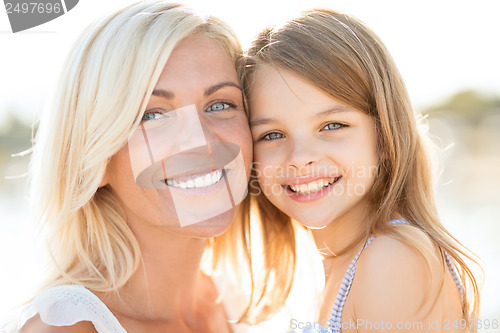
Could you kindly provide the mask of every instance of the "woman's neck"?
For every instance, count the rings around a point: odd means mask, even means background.
[[[190,238],[174,234],[154,226],[144,226],[133,231],[141,249],[142,260],[138,268],[124,287],[119,290],[120,295],[115,297],[113,293],[107,294],[104,302],[110,305],[111,310],[118,314],[135,320],[156,321],[162,321],[166,322],[181,320],[187,322],[195,319],[196,313],[200,312],[200,299],[199,295],[205,292],[207,282],[200,269],[200,264],[203,253],[207,244],[207,240],[198,238]]]

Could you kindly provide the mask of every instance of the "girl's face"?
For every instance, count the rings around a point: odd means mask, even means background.
[[[218,235],[229,227],[232,222],[237,205],[246,192],[252,157],[251,135],[246,114],[243,105],[242,93],[233,61],[217,42],[207,37],[197,35],[181,41],[173,51],[168,60],[150,98],[140,126],[131,136],[127,144],[112,157],[107,169],[105,180],[123,207],[128,223],[133,229],[143,226],[156,227],[178,234],[194,237],[210,237]]]
[[[365,215],[364,197],[373,184],[377,166],[376,127],[372,117],[329,96],[304,79],[287,70],[264,65],[258,69],[249,95],[251,128],[254,144],[254,158],[257,177],[264,194],[271,202],[285,213],[308,227],[321,228],[340,218],[357,217]]]

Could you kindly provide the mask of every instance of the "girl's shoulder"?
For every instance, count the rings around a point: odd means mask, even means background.
[[[107,332],[126,333],[116,318],[101,300],[97,296],[87,289],[82,286],[74,285],[60,285],[43,291],[31,302],[24,308],[19,317],[17,327],[20,328],[20,333],[31,332],[82,332],[86,333],[93,332]]]
[[[378,234],[364,250],[358,261],[356,276],[353,282],[350,298],[356,308],[356,312],[374,318],[379,318],[391,313],[394,320],[402,317],[407,318],[407,314],[411,313],[417,315],[439,310],[439,304],[448,302],[461,313],[461,307],[460,294],[446,265],[440,249],[428,235],[416,227],[406,224],[395,225],[398,230],[398,234]]]
[[[356,278],[359,288],[363,282],[363,287],[379,286],[378,290],[384,291],[385,294],[392,294],[391,291],[399,288],[398,282],[402,283],[400,288],[407,292],[408,296],[414,290],[428,289],[429,274],[435,277],[443,276],[443,264],[439,250],[431,238],[418,228],[408,225],[397,225],[399,235],[387,234],[378,234],[369,245],[363,251],[359,258],[357,267]],[[383,290],[385,285],[389,290]]]
[[[402,258],[411,253],[417,254],[419,253],[418,249],[427,249],[426,254],[439,257],[439,249],[433,240],[422,230],[408,223],[392,223],[393,227],[397,229],[398,234],[382,233],[376,234],[370,246],[366,247],[364,251],[363,257],[370,257],[383,255],[390,256],[394,256],[394,259]]]

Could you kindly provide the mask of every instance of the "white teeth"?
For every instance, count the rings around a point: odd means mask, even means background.
[[[186,189],[207,187],[212,185],[218,182],[222,177],[222,170],[217,170],[207,174],[191,178],[188,178],[184,180],[178,180],[166,179],[166,183],[170,186]]]
[[[335,177],[328,182],[326,180],[322,179],[305,184],[295,185],[289,185],[290,189],[295,192],[301,193],[302,194],[306,194],[316,192],[328,186],[333,184],[337,179],[338,181],[339,177]]]
[[[197,177],[196,179],[195,177],[194,183],[195,187],[199,188],[200,187],[204,187],[204,177]]]
[[[211,174],[211,180],[213,183],[217,182],[220,178],[221,172],[219,171],[217,171]]]
[[[312,182],[307,185],[308,189],[309,192],[313,192],[317,191],[319,187],[318,186],[318,182]]]

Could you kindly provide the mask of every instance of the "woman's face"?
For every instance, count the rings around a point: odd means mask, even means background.
[[[195,35],[180,42],[170,56],[150,97],[140,126],[131,136],[127,144],[112,157],[107,169],[105,180],[120,202],[125,212],[128,224],[132,227],[147,225],[161,228],[170,232],[193,237],[213,237],[225,231],[232,222],[236,208],[246,194],[252,156],[251,134],[243,104],[243,97],[233,61],[224,49],[215,41],[208,37]]]
[[[335,100],[302,78],[289,71],[263,65],[256,73],[249,97],[250,105],[250,121],[254,145],[254,155],[255,167],[260,186],[266,196],[271,202],[285,213],[308,227],[322,228],[339,218],[350,216],[357,218],[363,215],[364,207],[363,202],[366,194],[373,184],[377,166],[376,128],[373,118],[361,111]]]

